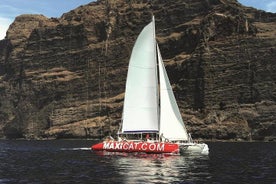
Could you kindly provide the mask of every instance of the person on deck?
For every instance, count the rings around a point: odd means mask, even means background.
[[[146,134],[146,139],[147,141],[150,140],[150,135],[148,134]]]

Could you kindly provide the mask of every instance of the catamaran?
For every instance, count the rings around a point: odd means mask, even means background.
[[[155,36],[155,22],[153,17],[151,22],[145,27],[139,35],[134,45],[131,55],[129,63],[126,85],[122,119],[121,125],[118,132],[117,140],[110,137],[100,143],[93,145],[91,148],[96,151],[121,152],[131,152],[163,154],[179,154],[184,151],[195,151],[207,154],[209,153],[208,145],[204,143],[197,143],[193,141],[185,126],[180,112],[168,77],[165,69],[159,48]]]

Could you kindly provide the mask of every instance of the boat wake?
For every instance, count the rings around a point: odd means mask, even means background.
[[[77,151],[81,150],[86,151],[91,151],[91,148],[89,147],[85,147],[81,148],[62,148],[59,150],[66,151]]]

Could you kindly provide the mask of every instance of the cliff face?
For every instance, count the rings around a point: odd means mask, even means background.
[[[276,42],[276,15],[241,6],[236,0],[177,0],[172,2],[164,0],[145,1],[141,0],[131,1],[118,0],[114,1],[100,0],[77,8],[56,19],[49,19],[41,15],[22,15],[17,17],[9,29],[5,40],[0,41],[0,136],[10,138],[25,138],[54,137],[58,138],[75,137],[88,137],[93,138],[116,133],[121,120],[121,116],[128,62],[134,42],[142,28],[151,20],[151,15],[155,14],[157,38],[175,94],[188,130],[192,133],[194,138],[213,139],[269,140],[275,138],[276,78],[275,50]]]

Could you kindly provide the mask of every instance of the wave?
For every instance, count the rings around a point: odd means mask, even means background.
[[[75,151],[82,150],[89,151],[92,149],[89,147],[83,147],[81,148],[62,148],[59,150],[66,151]]]

